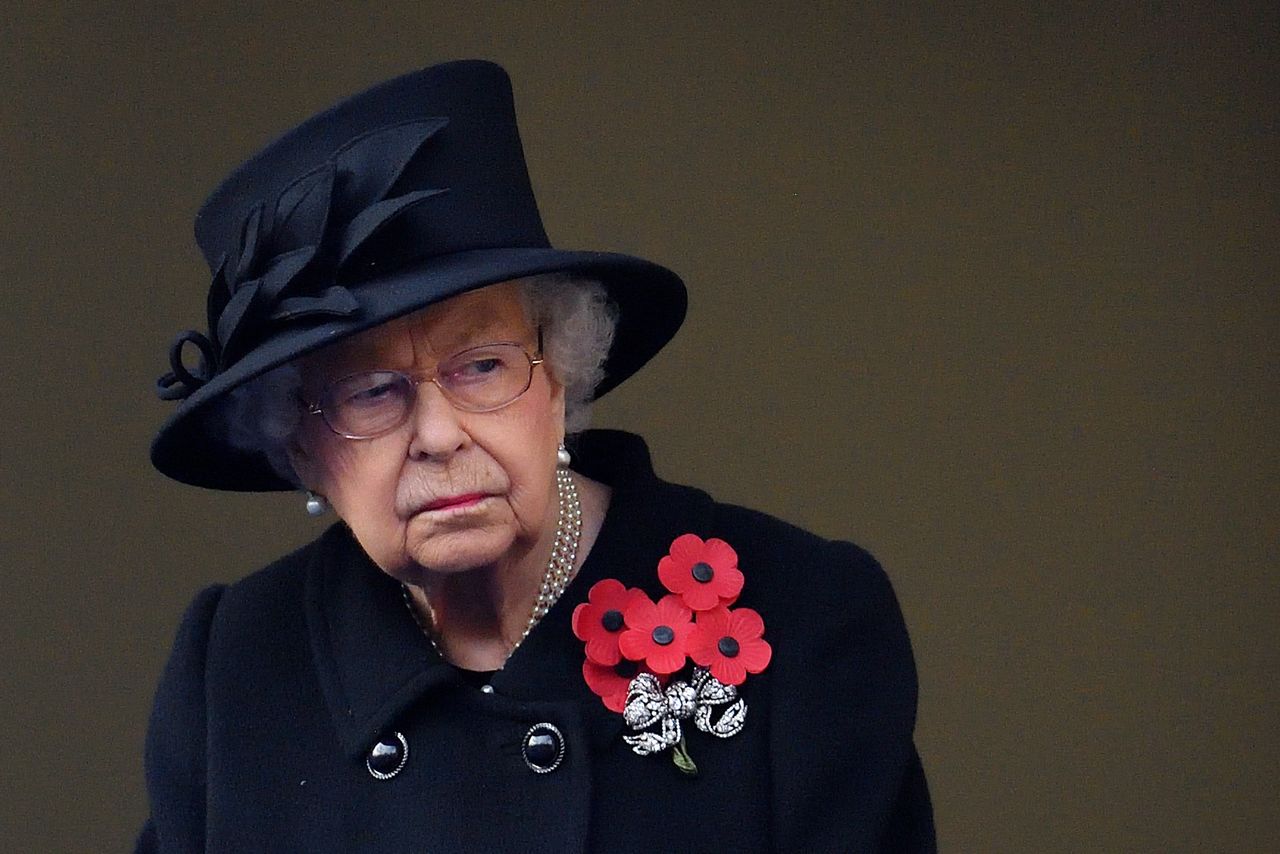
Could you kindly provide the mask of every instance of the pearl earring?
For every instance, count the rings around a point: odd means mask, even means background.
[[[570,464],[572,459],[569,452],[563,443],[560,443],[557,450],[557,462],[559,466],[567,468]]]
[[[305,505],[307,514],[314,517],[322,515],[329,509],[329,505],[326,499],[321,495],[308,489],[306,493],[307,496]]]

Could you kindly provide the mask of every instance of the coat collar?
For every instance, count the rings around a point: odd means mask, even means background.
[[[571,631],[571,613],[593,584],[608,576],[658,595],[657,564],[677,535],[690,531],[704,533],[711,520],[711,501],[702,491],[663,482],[655,475],[646,445],[640,437],[618,431],[586,431],[575,443],[575,469],[612,487],[611,503],[594,546],[564,594],[491,681],[497,696],[519,703],[568,702],[582,705],[587,715],[620,729],[621,716],[608,712],[584,683],[581,670],[584,650]],[[404,711],[435,692],[464,684],[455,669],[441,658],[420,631],[405,606],[398,583],[375,567],[343,524],[335,524],[316,542],[307,575],[306,608],[314,662],[343,751],[354,759],[363,755]]]

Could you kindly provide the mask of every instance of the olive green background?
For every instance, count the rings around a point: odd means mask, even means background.
[[[951,851],[1280,851],[1278,496],[1278,50],[1280,23],[1275,3],[926,6],[790,3],[577,3],[111,4],[25,2],[7,6],[0,32],[3,411],[3,765],[0,825],[6,851],[125,850],[146,812],[139,757],[152,691],[182,608],[202,584],[235,579],[317,533],[298,496],[225,496],[176,485],[150,470],[145,448],[167,409],[150,391],[174,332],[202,324],[206,275],[190,237],[190,219],[208,189],[256,146],[330,102],[390,75],[447,58],[499,59],[512,73],[532,178],[556,245],[635,252],[681,271],[691,288],[691,314],[676,343],[599,407],[597,422],[645,433],[661,474],[871,548],[893,577],[915,644],[921,683],[918,743],[930,777],[942,847]]]

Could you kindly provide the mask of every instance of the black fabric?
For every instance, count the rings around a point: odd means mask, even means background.
[[[582,436],[575,456],[582,471],[613,486],[613,499],[600,534],[575,581],[482,692],[436,654],[404,606],[397,584],[371,564],[342,524],[334,525],[314,543],[233,585],[211,587],[198,595],[184,618],[157,695],[146,746],[151,816],[138,841],[138,851],[921,851],[934,851],[932,816],[923,772],[912,741],[917,685],[907,634],[889,582],[873,558],[852,544],[827,541],[757,512],[714,502],[705,493],[657,479],[642,441],[626,434],[596,430]],[[723,741],[690,728],[687,748],[701,771],[695,779],[679,774],[668,755],[639,757],[623,743],[624,722],[589,691],[581,675],[583,648],[570,629],[571,612],[595,582],[607,576],[660,595],[656,566],[676,536],[687,532],[723,538],[737,549],[747,582],[739,603],[761,612],[775,656],[767,672],[749,678],[742,691],[749,708],[744,731]],[[528,729],[545,721],[564,734],[566,756],[550,774],[534,774],[520,754]],[[408,762],[392,780],[377,780],[364,767],[369,748],[399,731],[409,743]]]
[[[460,668],[455,668],[459,678],[468,684],[477,687],[485,686],[492,678],[494,671],[477,671]]]

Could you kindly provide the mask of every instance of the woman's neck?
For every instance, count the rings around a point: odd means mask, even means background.
[[[412,603],[423,625],[429,627],[434,642],[445,658],[460,668],[478,671],[499,670],[523,638],[551,556],[556,534],[556,525],[550,525],[529,549],[505,561],[466,572],[441,575],[423,572],[421,584],[408,587]],[[611,492],[607,486],[575,473],[581,507],[582,528],[573,571],[575,575],[594,543],[608,507]]]

